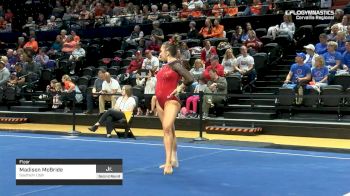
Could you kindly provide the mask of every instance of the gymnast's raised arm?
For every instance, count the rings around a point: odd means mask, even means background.
[[[173,70],[177,72],[178,74],[184,78],[183,84],[187,86],[191,85],[194,81],[194,79],[192,75],[188,70],[184,68],[180,62],[175,62],[172,66]]]

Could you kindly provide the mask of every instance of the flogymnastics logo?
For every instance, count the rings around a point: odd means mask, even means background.
[[[286,10],[285,13],[287,15],[294,15],[297,21],[298,20],[332,20],[334,19],[335,11],[333,10]]]

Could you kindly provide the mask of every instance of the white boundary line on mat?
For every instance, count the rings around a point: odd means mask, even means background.
[[[28,192],[16,194],[15,196],[23,196],[32,194],[36,193],[50,190],[58,188],[63,187],[63,185],[57,185],[59,186],[54,186],[42,189],[35,190]]]
[[[178,145],[178,147],[183,148],[201,149],[208,150],[230,151],[239,152],[257,153],[264,154],[282,155],[291,156],[307,157],[314,158],[332,159],[341,160],[350,160],[350,157],[325,156],[321,155],[302,154],[298,153],[277,152],[273,151],[259,150],[237,149],[239,148],[226,148],[210,147],[198,146],[182,145]],[[119,141],[108,140],[86,139],[75,138],[59,137],[51,137],[35,136],[13,135],[0,135],[0,137],[24,138],[35,139],[57,140],[79,141],[88,142],[109,143],[130,144],[136,145],[155,146],[163,146],[163,144],[149,143],[141,142]]]

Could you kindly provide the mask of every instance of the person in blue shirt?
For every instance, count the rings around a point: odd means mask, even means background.
[[[250,22],[248,22],[247,21],[245,30],[242,36],[241,37],[241,41],[243,42],[247,41],[249,37],[248,36],[248,32],[249,30],[253,30],[252,26]]]
[[[343,64],[344,69],[348,69],[350,65],[350,40],[347,40],[346,44],[345,45],[346,50],[343,54],[342,56],[343,60],[342,62]]]
[[[295,63],[292,65],[290,70],[284,82],[283,88],[292,88],[297,89],[298,98],[296,100],[296,104],[301,104],[302,102],[302,96],[304,93],[304,89],[311,79],[311,70],[309,65],[304,64],[304,59],[305,61],[306,55],[303,53],[297,53],[295,59]]]
[[[325,66],[328,67],[329,71],[329,79],[328,77],[329,84],[333,84],[334,80],[334,78],[338,70],[343,70],[342,61],[342,55],[338,52],[336,50],[338,46],[338,44],[337,43],[333,41],[329,41],[327,44],[327,52],[323,54],[323,56],[325,60]],[[346,72],[347,67],[344,67]]]
[[[312,80],[310,83],[310,85],[307,85],[306,89],[310,89],[312,88],[320,92],[320,88],[323,86],[329,85],[328,84],[328,77],[329,71],[325,64],[324,58],[322,56],[319,56],[315,57],[315,67],[311,70],[311,74]]]
[[[296,86],[299,84],[303,83],[305,84],[309,81],[311,80],[311,71],[310,67],[305,64],[304,65],[304,60],[306,57],[307,56],[303,53],[297,53],[297,55],[295,58],[295,63],[292,65],[284,83],[285,84],[293,84]]]
[[[330,74],[335,75],[335,74],[338,69],[342,69],[341,63],[342,59],[342,55],[338,52],[336,50],[338,46],[337,42],[331,41],[327,43],[327,52],[323,54],[323,56],[325,60],[325,64],[329,69]]]
[[[331,28],[331,33],[327,35],[327,40],[330,41],[335,41],[336,39],[337,34],[339,31],[339,26],[336,24],[334,24]]]
[[[320,42],[315,45],[315,50],[317,54],[321,55],[327,52],[327,35],[323,33],[319,35],[319,40]]]
[[[346,43],[345,34],[346,36],[345,32],[341,31],[339,32],[338,32],[336,37],[336,41],[338,45],[338,47],[336,51],[341,53],[342,55],[345,51],[345,41]]]

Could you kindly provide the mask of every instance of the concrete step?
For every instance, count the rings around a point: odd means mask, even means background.
[[[265,92],[253,92],[255,93],[248,94],[246,95],[257,96],[265,96],[263,97],[256,97],[259,98],[271,98],[268,96],[273,96],[274,94],[275,93]],[[267,96],[269,97],[264,97]]]
[[[0,111],[8,111],[9,109],[10,108],[6,105],[0,105]]]
[[[259,105],[275,105],[275,99],[252,99],[254,100],[248,99],[239,99],[238,102],[239,104],[244,105],[251,105],[251,102],[254,102],[254,104]]]
[[[45,102],[47,101],[20,101],[20,105],[23,106],[41,106],[45,107],[43,106],[47,106],[49,105]]]
[[[246,112],[236,111],[238,112],[233,111],[231,112],[225,112],[224,114],[224,118],[231,119],[251,119],[262,120],[266,120],[275,119],[277,115],[273,112]]]
[[[13,111],[28,112],[41,112],[48,111],[49,109],[48,107],[38,106],[11,106],[10,110]]]
[[[291,64],[278,64],[277,66],[276,64],[276,69],[284,69],[289,70],[291,66]]]
[[[269,74],[274,75],[283,75],[283,74],[287,75],[289,73],[289,69],[272,69],[274,70],[270,70],[269,73]]]
[[[273,93],[277,92],[279,87],[278,86],[276,87],[264,86],[266,87],[257,87],[255,88],[255,92],[269,93]]]
[[[275,106],[273,105],[253,105],[253,106],[248,104],[244,105],[238,104],[231,104],[227,106],[227,111],[240,112],[272,112],[272,113],[276,111]]]
[[[255,84],[257,87],[278,87],[282,86],[282,82],[278,81],[272,81],[274,80],[270,81],[262,80],[260,81],[256,81]]]
[[[275,78],[272,77],[270,78],[265,78],[262,80],[267,81],[271,81],[278,82],[282,85],[285,80],[285,77],[281,78],[283,77],[278,78],[274,77]]]
[[[275,79],[275,80],[279,78],[281,79],[285,79],[287,75],[285,74],[269,74],[264,77],[267,79]]]

